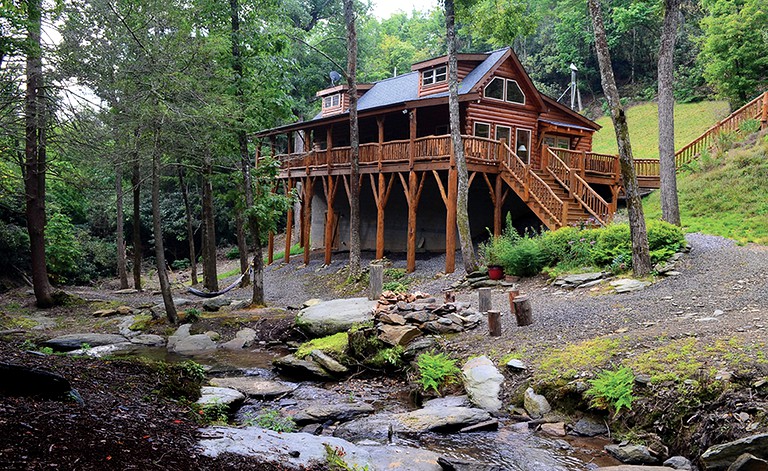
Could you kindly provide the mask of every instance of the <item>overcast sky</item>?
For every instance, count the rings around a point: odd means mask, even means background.
[[[414,8],[421,11],[425,11],[430,9],[437,5],[437,0],[373,0],[373,13],[377,18],[382,19],[390,17],[394,12],[401,11],[410,13]]]

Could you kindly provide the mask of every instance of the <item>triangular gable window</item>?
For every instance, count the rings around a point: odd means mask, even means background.
[[[499,77],[494,77],[488,84],[484,90],[483,96],[486,98],[501,100],[516,104],[525,105],[525,96],[516,80],[510,79],[506,79]]]

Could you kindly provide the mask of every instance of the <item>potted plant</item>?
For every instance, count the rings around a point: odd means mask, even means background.
[[[500,280],[504,278],[504,273],[502,257],[508,244],[504,237],[493,237],[483,246],[483,250],[485,262],[488,269],[488,275],[491,280]]]

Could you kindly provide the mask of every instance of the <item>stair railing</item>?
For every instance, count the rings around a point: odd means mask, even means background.
[[[578,172],[571,168],[548,146],[544,144],[543,152],[546,156],[546,171],[567,191],[570,196],[574,197],[585,210],[594,217],[599,224],[605,226],[612,219],[611,205],[604,200],[581,176]]]

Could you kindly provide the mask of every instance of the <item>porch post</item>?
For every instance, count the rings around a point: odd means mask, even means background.
[[[495,181],[494,194],[495,192],[494,205],[494,236],[497,237],[502,234],[502,208],[505,199],[502,190],[502,184],[503,182],[501,174],[498,174]]]
[[[764,129],[768,128],[768,91],[763,93],[762,104],[761,128]]]
[[[446,238],[445,242],[446,248],[446,257],[445,274],[454,273],[455,269],[456,238],[457,224],[457,207],[458,185],[458,172],[454,164],[448,171],[448,188],[446,210]]]
[[[286,234],[284,260],[286,264],[290,262],[290,251],[292,235],[293,217],[294,216],[293,209],[293,203],[289,208],[287,213]],[[293,180],[289,177],[287,181],[286,192],[286,196],[290,196],[292,189]]]
[[[333,140],[332,136],[333,126],[329,125],[326,130],[326,161],[330,172],[330,167],[332,166],[331,155],[331,151],[333,147]]]
[[[408,217],[407,252],[407,272],[412,273],[415,269],[416,234],[417,210],[418,204],[416,191],[417,185],[417,175],[412,169],[409,173],[408,196]]]
[[[385,211],[388,195],[386,188],[386,179],[382,171],[383,150],[384,136],[384,116],[378,116],[376,119],[378,131],[378,145],[377,149],[378,167],[378,188],[376,201],[377,205],[377,222],[376,245],[376,259],[382,259],[384,255],[384,233]]]
[[[325,195],[327,204],[324,239],[325,251],[325,257],[324,262],[327,266],[331,263],[332,257],[333,228],[334,224],[335,214],[333,206],[334,204],[336,189],[338,182],[335,182],[333,176],[328,175],[327,180],[324,184]]]
[[[293,132],[291,131],[287,133],[287,154],[292,154],[294,150],[293,141]]]
[[[302,230],[304,234],[304,264],[308,266],[310,259],[310,249],[311,243],[310,239],[311,231],[311,202],[314,190],[314,179],[310,177],[306,177],[304,185],[304,194],[303,215]]]
[[[409,169],[413,171],[416,155],[415,142],[417,131],[417,109],[415,108],[410,111],[409,116]]]
[[[275,136],[273,135],[274,136],[270,136],[270,156],[274,157],[276,154],[276,148],[275,150],[276,145]]]

